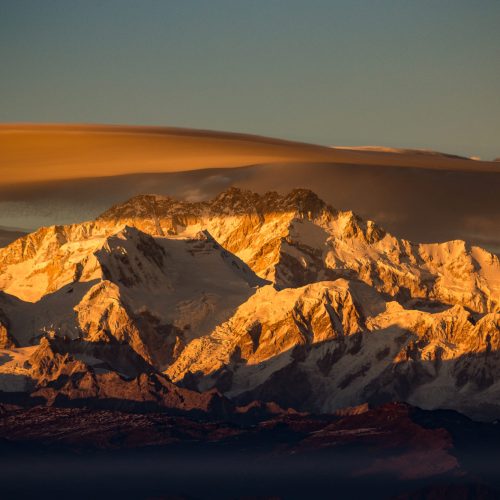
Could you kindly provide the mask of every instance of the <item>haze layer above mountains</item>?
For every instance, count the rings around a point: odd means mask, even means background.
[[[16,237],[5,232],[7,228],[32,230],[42,225],[70,223],[93,218],[110,206],[137,194],[153,192],[191,201],[210,199],[222,190],[234,185],[261,193],[272,190],[284,193],[296,187],[309,188],[337,208],[354,211],[363,217],[375,220],[394,234],[417,241],[429,242],[462,239],[497,253],[500,248],[500,170],[499,162],[485,162],[426,151],[392,150],[385,148],[354,149],[332,148],[239,134],[146,127],[3,125],[0,129],[0,174],[0,222],[3,244]]]

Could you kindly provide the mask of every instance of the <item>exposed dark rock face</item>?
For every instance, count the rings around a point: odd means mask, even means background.
[[[18,346],[14,338],[10,333],[9,329],[10,327],[10,323],[8,319],[0,309],[0,348],[4,349],[8,349]]]

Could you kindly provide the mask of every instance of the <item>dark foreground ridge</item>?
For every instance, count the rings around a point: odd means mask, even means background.
[[[102,409],[36,406],[29,408],[8,404],[0,405],[0,475],[4,493],[30,497],[43,486],[45,494],[57,495],[77,488],[76,497],[115,498],[244,498],[255,496],[262,498],[333,498],[357,498],[368,493],[370,498],[485,498],[498,498],[497,466],[500,456],[500,430],[496,424],[477,423],[453,411],[426,411],[401,403],[391,403],[372,409],[365,406],[347,410],[334,415],[309,415],[269,408],[266,415],[258,404],[234,411],[223,420],[199,415],[174,415],[169,412],[132,412]],[[91,486],[83,480],[89,473],[93,478]]]

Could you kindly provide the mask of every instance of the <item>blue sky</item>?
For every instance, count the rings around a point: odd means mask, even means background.
[[[500,0],[491,0],[162,0],[0,0],[0,122],[66,122],[152,124],[247,132],[326,144],[347,145],[379,144],[388,146],[430,148],[461,154],[478,155],[486,159],[500,155]]]

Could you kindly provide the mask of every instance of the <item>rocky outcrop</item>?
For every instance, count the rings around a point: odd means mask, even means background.
[[[177,387],[163,375],[155,372],[143,372],[133,378],[127,378],[111,370],[96,370],[67,352],[60,352],[62,345],[44,338],[37,349],[28,360],[31,375],[37,385],[31,394],[32,398],[45,400],[48,405],[100,407],[122,409],[131,409],[143,411],[160,410],[168,410],[172,412],[201,412],[221,416],[231,408],[231,404],[215,391],[201,393]]]
[[[10,332],[10,323],[6,315],[0,309],[0,349],[8,349],[16,347],[17,343],[13,337]]]
[[[177,336],[165,326],[160,325],[158,319],[153,316],[147,317],[144,313],[142,317],[134,315],[123,301],[118,287],[111,282],[104,280],[91,288],[75,308],[79,328],[82,340],[90,343],[105,343],[127,345],[147,363],[151,365],[163,365],[172,359],[172,352]]]

